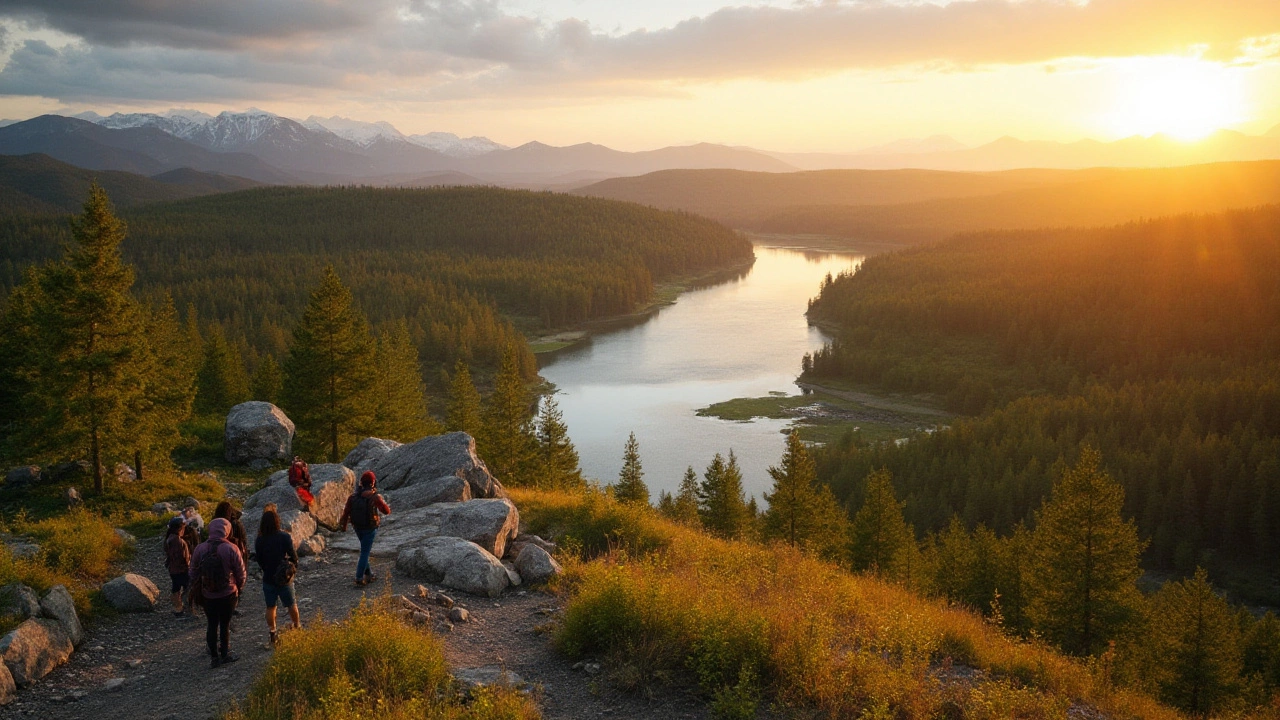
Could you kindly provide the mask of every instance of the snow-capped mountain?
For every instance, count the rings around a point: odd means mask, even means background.
[[[425,134],[417,134],[408,136],[408,140],[416,144],[436,151],[448,156],[462,158],[475,157],[496,151],[509,149],[508,147],[481,136],[462,138],[455,134],[444,132],[433,132]]]
[[[395,140],[406,140],[405,136],[389,123],[384,121],[372,122],[364,122],[336,116],[325,118],[313,115],[302,122],[305,127],[320,131],[328,131],[363,147],[368,146],[380,138]]]

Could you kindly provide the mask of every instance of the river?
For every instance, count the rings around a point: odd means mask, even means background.
[[[746,493],[764,503],[761,494],[772,486],[766,468],[779,462],[787,420],[757,419],[745,423],[695,415],[697,410],[717,402],[744,397],[761,397],[773,392],[799,394],[795,381],[803,354],[821,348],[827,336],[807,324],[804,314],[809,299],[817,294],[822,277],[857,267],[863,255],[755,246],[756,262],[745,277],[685,293],[641,324],[594,336],[545,360],[540,375],[557,385],[557,398],[586,476],[608,484],[616,480],[627,435],[636,432],[645,479],[655,503],[659,490],[675,492],[688,465],[701,475],[716,453],[734,451],[742,468]]]

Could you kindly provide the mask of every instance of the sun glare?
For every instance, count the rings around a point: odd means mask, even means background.
[[[1117,136],[1165,134],[1180,140],[1192,141],[1204,138],[1216,131],[1247,120],[1245,89],[1240,75],[1217,63],[1191,58],[1149,58],[1128,63],[1123,72],[1125,79],[1118,88],[1112,107],[1105,120],[1108,129]]]

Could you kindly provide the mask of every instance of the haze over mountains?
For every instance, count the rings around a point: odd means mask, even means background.
[[[721,169],[775,173],[825,169],[921,169],[975,171],[1023,168],[1154,167],[1228,161],[1280,158],[1280,126],[1259,137],[1223,130],[1197,143],[1183,143],[1164,136],[1135,137],[1109,143],[1087,140],[1070,143],[1030,142],[1007,137],[978,147],[968,147],[948,136],[898,141],[850,153],[784,153],[706,143],[629,153],[588,142],[559,148],[534,141],[512,149],[483,137],[462,137],[449,133],[404,134],[388,122],[367,122],[314,115],[300,122],[256,109],[212,115],[198,111],[176,109],[161,113],[117,113],[106,117],[89,111],[74,117],[48,115],[0,126],[0,154],[44,153],[69,164],[92,170],[122,170],[147,176],[182,168],[242,177],[265,183],[339,184],[344,183],[407,186],[477,184],[567,190],[607,179],[675,169]]]

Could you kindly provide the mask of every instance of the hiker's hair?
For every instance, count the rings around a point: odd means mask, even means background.
[[[280,532],[280,518],[274,507],[270,507],[263,512],[260,523],[258,534],[260,536],[268,536]]]
[[[221,518],[230,520],[232,516],[232,512],[233,508],[231,502],[227,500],[222,500],[216,507],[214,515],[215,519]]]

